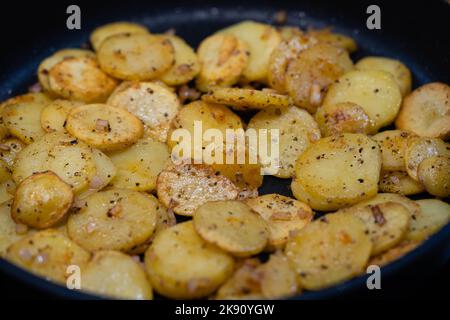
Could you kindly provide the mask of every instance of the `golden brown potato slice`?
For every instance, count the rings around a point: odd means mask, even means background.
[[[259,81],[266,82],[269,64],[269,60],[273,50],[277,47],[281,40],[281,36],[276,29],[269,25],[251,21],[244,21],[218,31],[220,34],[233,35],[245,43],[248,47],[249,55],[248,64],[242,74],[244,81],[248,82],[255,81]]]
[[[143,124],[136,116],[124,109],[103,104],[91,104],[77,107],[71,110],[67,119],[66,128],[68,132],[86,143],[103,151],[112,151],[126,148],[126,147],[135,143],[143,134]]]
[[[310,144],[320,139],[321,135],[317,124],[312,116],[306,111],[294,106],[286,108],[279,108],[275,107],[262,110],[253,117],[248,124],[248,128],[254,129],[258,131],[263,129],[274,130],[278,130],[279,134],[279,159],[278,170],[274,175],[281,178],[292,178],[295,174],[295,163],[297,159],[307,148]],[[271,148],[277,146],[273,144],[273,133],[267,133],[267,145]],[[270,165],[270,159],[266,159],[263,154],[259,154],[260,159],[262,166]]]
[[[145,34],[149,33],[148,29],[143,25],[137,23],[127,22],[114,22],[112,23],[106,24],[96,28],[90,35],[90,41],[94,49],[94,50],[98,51],[101,45],[107,38],[120,34]]]
[[[220,248],[236,256],[243,257],[251,256],[260,252],[266,247],[269,237],[269,231],[268,224],[248,206],[244,202],[233,200],[225,200],[223,201],[210,201],[198,207],[195,211],[193,217],[194,226],[199,235],[209,243],[216,245]]]
[[[165,230],[158,234],[154,241],[145,254],[145,265],[147,273],[155,290],[159,293],[170,298],[183,299],[191,299],[205,297],[214,292],[231,274],[233,270],[234,262],[232,257],[216,247],[205,242],[196,232],[192,221],[188,221],[176,225]]]
[[[350,37],[343,34],[333,32],[328,28],[323,29],[313,30],[308,30],[307,35],[315,38],[321,42],[323,42],[345,49],[351,53],[357,50],[357,45],[355,41]]]
[[[271,249],[283,248],[289,237],[307,225],[313,218],[314,213],[308,205],[297,200],[278,194],[267,194],[251,199],[247,199],[245,202],[250,208],[261,216],[267,223],[269,227],[269,237],[268,248]]]
[[[372,243],[369,236],[365,232],[365,225],[360,219],[351,215],[329,214],[319,219],[314,221],[301,230],[292,238],[288,242],[285,249],[286,256],[294,263],[296,271],[300,278],[300,282],[303,287],[309,290],[319,290],[331,286],[349,279],[363,272],[372,250]]]
[[[3,183],[11,179],[11,171],[8,166],[6,162],[4,160],[0,159],[0,183]]]
[[[283,41],[284,40],[288,40],[296,36],[304,36],[304,33],[299,27],[295,26],[288,26],[290,25],[286,26],[277,27],[277,31],[278,31]]]
[[[48,133],[39,140],[23,149],[17,156],[14,164],[13,173],[13,179],[17,185],[28,177],[37,172],[52,171],[57,175],[65,182],[71,186],[76,194],[86,189],[95,173],[95,163],[93,158],[92,149],[85,144],[69,134],[61,132]]]
[[[81,290],[111,298],[141,300],[150,300],[153,296],[151,286],[145,272],[139,264],[132,257],[117,251],[97,251],[92,258],[83,269],[81,273]]]
[[[0,183],[0,204],[3,204],[14,198],[14,194],[15,192],[16,186],[13,180],[11,179]]]
[[[170,41],[154,35],[138,33],[132,34],[121,34],[112,36],[104,40],[97,52],[98,61],[102,70],[113,77],[124,80],[150,80],[159,77],[172,67],[175,62],[174,57],[174,48]]]
[[[412,195],[420,193],[425,191],[424,186],[419,182],[413,179],[404,171],[382,171],[379,183],[379,191],[385,193],[395,193],[403,195]]]
[[[248,48],[246,44],[233,35],[215,34],[204,39],[197,50],[198,58],[201,68],[196,80],[196,85],[198,89],[205,92],[214,87],[227,87],[236,83],[247,65],[248,61]]]
[[[400,130],[387,130],[376,134],[371,138],[378,142],[382,153],[382,170],[393,171],[397,170],[400,171],[406,171],[405,162],[405,151],[407,147],[409,140],[415,137],[415,135],[409,132]]]
[[[157,139],[163,142],[167,141],[167,136],[171,121],[175,117],[181,106],[177,95],[171,91],[164,85],[151,82],[125,82],[118,86],[106,103],[111,106],[120,107],[127,110],[136,116],[144,123],[146,132]]]
[[[17,224],[14,221],[11,217],[11,202],[10,201],[0,204],[0,257],[4,257],[6,253],[7,248],[13,243],[19,240],[29,234],[30,230],[25,225]]]
[[[35,174],[27,178],[18,185],[16,190],[11,212],[12,217],[17,223],[21,223],[31,227],[39,229],[51,227],[61,220],[68,211],[72,204],[74,197],[71,186],[60,179],[57,175],[52,172],[44,172]]]
[[[212,143],[207,139],[201,139],[201,143],[197,144],[193,141],[196,134],[195,125],[200,125],[204,133],[209,129],[216,129],[220,131],[224,139],[226,138],[226,129],[243,129],[243,123],[241,119],[229,109],[223,105],[209,103],[202,101],[195,101],[183,107],[178,113],[174,119],[171,126],[171,130],[169,131],[167,143],[172,151],[172,157],[178,158],[192,158],[197,160],[198,156],[195,149],[202,150]],[[177,135],[177,129],[184,129],[188,131],[191,141],[187,144],[192,146],[189,156],[183,152],[183,146],[187,143],[182,135],[181,139]],[[179,146],[180,150],[174,149]]]
[[[273,51],[269,59],[268,76],[268,84],[279,92],[282,93],[286,93],[286,87],[285,83],[286,79],[286,73],[290,62],[298,58],[298,55],[304,50],[318,43],[316,38],[306,36],[300,32],[300,34],[291,36],[279,43],[279,44]]]
[[[302,51],[297,58],[290,62],[287,69],[286,80],[286,90],[296,105],[305,109],[313,114],[321,104],[327,90],[331,84],[346,72],[353,68],[353,64],[346,50],[324,43],[319,43]]]
[[[174,35],[164,35],[161,37],[169,39],[172,44],[174,48],[175,60],[175,64],[159,78],[166,84],[172,86],[176,86],[184,84],[194,79],[196,75],[200,72],[200,63],[198,58],[194,50],[181,38]]]
[[[288,107],[290,103],[288,96],[263,90],[259,90],[239,88],[215,88],[209,93],[202,96],[202,100],[211,103],[217,103],[229,106],[236,110],[244,111],[254,109],[263,109],[271,107]]]
[[[82,102],[60,99],[58,99],[53,101],[44,108],[41,112],[40,116],[41,126],[45,132],[50,132],[61,131],[65,130],[64,126],[66,122],[68,115],[72,109],[79,106],[83,104]]]
[[[412,79],[410,70],[401,62],[397,60],[383,57],[365,57],[357,62],[355,65],[355,68],[361,70],[379,70],[388,72],[392,74],[400,89],[402,96],[405,96],[411,92]]]
[[[358,217],[364,224],[367,232],[373,244],[371,255],[376,255],[393,247],[403,239],[409,227],[410,221],[410,213],[406,207],[396,202],[388,202],[379,204],[364,206],[359,206],[351,207],[338,211],[339,214],[349,214]]]
[[[299,157],[296,164],[296,174],[291,186],[294,195],[298,200],[308,203],[313,209],[326,211],[338,209],[372,197],[377,193],[381,164],[381,156],[378,145],[368,137],[362,134],[351,134],[347,133],[342,135],[323,138],[312,144]]]
[[[0,159],[2,159],[7,165],[10,170],[12,170],[13,166],[16,156],[26,145],[21,141],[17,139],[12,138],[1,141],[0,146]]]
[[[425,188],[429,193],[438,197],[450,197],[450,157],[437,156],[435,157],[431,157],[424,160],[419,164],[418,171],[418,176],[419,182],[423,184]]]
[[[395,123],[397,128],[410,131],[422,137],[441,138],[445,140],[450,137],[450,88],[447,84],[435,82],[424,85],[415,90],[403,100],[403,104]]]
[[[47,229],[27,236],[13,243],[7,250],[5,258],[15,264],[33,273],[43,277],[50,281],[65,284],[67,278],[70,274],[67,269],[69,265],[76,265],[82,270],[87,262],[90,258],[90,254],[82,248],[58,231],[53,229]]]
[[[1,110],[4,124],[10,133],[25,143],[29,144],[41,138],[45,133],[40,124],[40,113],[51,100],[45,95],[41,93],[31,93],[23,95],[8,100],[2,104]]]
[[[400,258],[416,248],[420,245],[420,242],[408,240],[404,240],[396,246],[381,254],[373,257],[369,260],[368,265],[377,265],[381,267],[386,265]]]
[[[119,250],[125,252],[146,241],[153,233],[156,225],[157,217],[157,204],[145,195],[135,191],[123,189],[111,189],[106,191],[101,191],[91,195],[85,199],[84,203],[80,203],[76,209],[76,213],[70,216],[67,224],[69,237],[89,251],[102,250]]]
[[[412,239],[410,236],[415,229],[416,222],[423,220],[420,206],[414,201],[404,196],[398,194],[388,193],[379,193],[374,197],[368,200],[363,201],[357,204],[357,206],[378,205],[389,202],[399,203],[408,209],[410,216],[410,221],[408,230],[405,236],[406,239]]]
[[[63,49],[56,52],[52,55],[42,61],[38,68],[38,74],[37,72],[39,82],[45,91],[50,91],[49,74],[52,68],[60,62],[67,58],[71,58],[78,57],[84,58],[86,57],[95,59],[95,53],[89,50],[77,49]]]
[[[370,129],[370,120],[363,108],[356,104],[351,102],[341,102],[341,103],[326,105],[319,107],[315,115],[315,119],[319,126],[323,136],[328,136],[345,133],[368,133]]]
[[[177,214],[191,216],[198,207],[205,203],[210,201],[227,200],[233,200],[237,198],[239,190],[228,178],[220,175],[216,175],[215,171],[210,167],[205,165],[183,164],[179,165],[170,165],[159,174],[157,181],[157,192],[159,200],[163,203],[165,207],[171,209]]]
[[[418,168],[422,161],[426,159],[431,157],[438,156],[450,157],[450,144],[445,142],[440,139],[436,138],[413,138],[408,141],[407,146],[405,152],[405,160],[406,170],[410,176],[414,179],[418,181]]]
[[[369,117],[371,124],[371,128],[370,133],[375,133],[381,128],[393,122],[400,108],[401,101],[402,97],[399,88],[392,75],[384,71],[374,70],[355,70],[347,73],[342,76],[334,83],[330,87],[323,102],[323,105],[335,104],[343,102],[351,102],[361,106]]]
[[[126,149],[109,154],[110,158],[117,169],[117,173],[115,177],[111,182],[111,186],[118,188],[124,188],[139,191],[154,191],[156,188],[156,182],[158,174],[166,167],[170,160],[170,155],[167,145],[161,142],[148,138],[139,139],[136,144]]]
[[[407,238],[411,240],[420,241],[425,240],[432,235],[437,232],[443,227],[450,221],[450,206],[449,204],[437,199],[424,199],[422,200],[417,200],[416,202],[420,207],[421,211],[421,215],[417,216],[415,220],[412,221],[411,226],[411,230],[408,235]]]
[[[48,75],[49,86],[49,90],[53,93],[66,99],[82,101],[87,103],[100,102],[104,102],[118,84],[116,80],[110,77],[101,70],[96,59],[89,57],[71,57],[65,59],[53,66]]]

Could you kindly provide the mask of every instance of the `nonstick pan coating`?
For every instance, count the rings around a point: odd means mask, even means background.
[[[274,14],[279,10],[286,10],[288,14],[288,24],[304,28],[333,26],[333,30],[349,35],[357,41],[360,50],[352,57],[354,61],[364,56],[379,55],[399,59],[409,67],[413,74],[413,88],[428,82],[438,81],[450,83],[450,52],[447,32],[450,28],[450,5],[445,1],[430,1],[415,4],[410,1],[376,1],[381,9],[382,30],[367,30],[366,25],[366,8],[371,3],[363,1],[298,1],[292,2],[276,1],[157,1],[78,1],[82,14],[82,30],[70,31],[65,28],[66,8],[70,3],[62,1],[30,4],[26,12],[21,10],[21,22],[10,32],[12,21],[7,17],[0,23],[5,34],[1,53],[0,100],[25,92],[29,86],[36,82],[35,71],[40,61],[56,50],[67,47],[79,47],[88,41],[89,34],[95,27],[108,22],[123,20],[143,23],[156,33],[174,28],[177,34],[196,47],[202,39],[221,28],[245,19],[274,23]],[[450,224],[438,233],[413,252],[382,269],[383,288],[395,287],[414,288],[413,280],[434,272],[450,260]],[[69,290],[36,277],[0,258],[0,272],[56,297],[69,298],[94,298],[85,294]],[[308,292],[293,298],[308,299],[345,297],[365,289],[366,277],[361,276],[334,287],[317,292]],[[291,196],[289,187],[290,181],[266,176],[260,194],[275,192]],[[20,11],[20,4],[10,7],[10,15]]]

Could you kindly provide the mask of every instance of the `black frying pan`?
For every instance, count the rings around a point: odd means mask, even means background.
[[[78,47],[87,42],[90,31],[97,26],[111,21],[124,20],[135,21],[146,24],[152,32],[161,32],[175,27],[177,34],[196,47],[201,40],[218,29],[245,19],[274,23],[274,13],[282,9],[288,11],[288,24],[297,25],[303,28],[333,26],[336,31],[349,35],[357,41],[360,50],[351,58],[355,60],[368,55],[380,55],[399,59],[409,67],[413,74],[413,88],[425,83],[435,81],[450,83],[450,53],[448,33],[450,29],[450,5],[445,1],[428,1],[420,3],[409,1],[307,1],[231,1],[139,1],[129,0],[125,1],[58,1],[9,4],[11,8],[3,10],[0,22],[2,38],[0,85],[0,100],[25,92],[30,85],[36,82],[35,71],[40,61],[58,49],[66,47]],[[417,249],[395,262],[382,269],[382,285],[384,290],[402,287],[404,292],[415,289],[417,281],[450,264],[450,226],[449,224]],[[71,291],[37,277],[0,259],[0,271],[4,279],[13,279],[22,285],[56,297],[69,298],[94,298],[76,291]],[[317,292],[308,292],[296,298],[309,299],[354,296],[365,290],[366,276],[361,276],[334,287]],[[79,4],[82,12],[82,29],[77,31],[66,30],[66,9],[69,4]],[[275,192],[290,196],[289,181],[266,176],[260,194]],[[370,30],[366,29],[367,9],[369,4],[378,4],[381,9],[381,30]]]

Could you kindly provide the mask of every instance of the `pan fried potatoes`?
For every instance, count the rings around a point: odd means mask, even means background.
[[[383,266],[409,253],[450,222],[450,144],[449,85],[435,81],[414,89],[411,70],[401,61],[377,56],[363,57],[354,64],[350,55],[359,47],[351,37],[333,32],[330,28],[303,30],[295,26],[275,26],[253,21],[243,21],[208,35],[195,48],[172,29],[163,32],[135,22],[119,21],[96,27],[89,36],[92,49],[61,48],[39,63],[36,83],[26,92],[0,102],[0,256],[40,277],[63,285],[73,273],[68,266],[80,266],[82,291],[110,299],[153,299],[153,295],[176,299],[278,299],[329,288],[362,274],[371,263]]]
[[[68,132],[86,143],[103,151],[110,151],[122,149],[127,146],[134,144],[143,134],[144,129],[141,121],[135,116],[129,112],[121,108],[114,107],[104,104],[91,104],[77,107],[71,110],[68,116],[65,127]]]
[[[291,185],[294,196],[299,200],[309,204],[314,210],[330,211],[351,205],[374,196],[377,192],[381,166],[381,155],[378,145],[364,134],[345,134],[341,135],[323,138],[309,146],[297,159],[295,176]]]

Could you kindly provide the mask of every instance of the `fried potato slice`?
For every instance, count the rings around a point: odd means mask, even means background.
[[[76,137],[88,144],[103,151],[111,151],[123,149],[135,143],[143,134],[143,124],[136,116],[124,109],[103,104],[91,104],[77,107],[71,110],[67,119],[66,126],[67,131]]]
[[[159,174],[157,181],[157,192],[159,200],[163,203],[165,207],[181,215],[191,216],[198,207],[205,203],[210,201],[227,200],[233,200],[237,198],[239,190],[228,178],[220,175],[216,175],[214,170],[210,167],[205,165],[182,164],[180,165],[170,165]]]
[[[154,35],[139,33],[132,34],[121,34],[112,36],[104,40],[97,52],[98,61],[102,70],[113,77],[124,80],[149,80],[154,79],[162,75],[174,65],[175,61],[174,48],[169,40]]]
[[[117,169],[117,173],[115,177],[111,182],[111,186],[115,188],[124,188],[139,191],[154,191],[156,188],[157,175],[166,167],[170,160],[170,155],[167,145],[161,142],[148,138],[139,139],[135,145],[123,150],[114,152],[109,154],[111,160]]]
[[[140,119],[144,124],[146,132],[157,139],[163,142],[167,141],[167,136],[170,124],[178,112],[181,107],[180,102],[176,94],[171,91],[165,85],[152,82],[123,82],[113,93],[108,99],[107,104],[113,106],[122,108],[127,110]]]
[[[436,233],[450,221],[450,206],[449,204],[437,199],[425,199],[421,200],[417,200],[416,202],[420,207],[421,213],[413,222],[411,226],[411,230],[408,235],[408,239],[418,241],[426,240],[429,237]]]
[[[386,265],[394,261],[399,259],[419,246],[421,242],[406,240],[400,243],[396,246],[379,255],[373,257],[369,260],[368,265],[377,265],[381,267]]]
[[[385,193],[395,193],[408,196],[411,195],[418,194],[425,191],[424,186],[419,182],[413,179],[404,171],[382,171],[379,183],[379,191]]]
[[[417,221],[421,221],[423,219],[422,216],[423,214],[419,205],[414,201],[404,196],[398,194],[388,193],[379,193],[374,197],[368,200],[363,201],[357,204],[357,206],[378,205],[389,202],[399,203],[408,209],[410,216],[410,221],[408,230],[405,235],[405,239],[412,239],[411,235],[414,231],[416,229],[416,225]]]
[[[298,55],[304,50],[318,43],[316,38],[307,36],[299,31],[299,34],[288,36],[286,35],[287,39],[282,40],[271,54],[269,61],[268,72],[268,84],[280,93],[286,93],[286,73],[290,62],[298,58]]]
[[[418,88],[405,98],[395,123],[397,128],[410,131],[422,137],[441,138],[446,141],[450,136],[450,88],[447,84],[435,82],[424,85]]]
[[[8,166],[6,162],[4,160],[0,159],[0,183],[3,183],[11,179],[11,171]]]
[[[339,214],[349,214],[358,217],[364,223],[367,233],[373,243],[371,256],[379,254],[397,245],[404,237],[409,228],[410,216],[408,209],[404,206],[395,202],[388,202],[384,203],[362,207],[362,206],[351,207],[338,211]]]
[[[323,105],[335,104],[343,102],[351,102],[361,106],[369,117],[371,124],[371,128],[369,133],[375,133],[381,128],[393,122],[400,108],[401,101],[402,97],[399,88],[392,75],[384,71],[374,70],[355,70],[347,73],[342,76],[334,83],[330,87],[323,101]]]
[[[387,130],[376,134],[371,138],[379,143],[382,154],[382,169],[389,171],[406,171],[405,162],[405,151],[407,147],[409,140],[415,137],[415,135],[409,132],[401,130]]]
[[[196,75],[200,72],[200,63],[198,58],[194,50],[181,38],[177,36],[173,35],[164,35],[161,37],[168,39],[172,44],[174,48],[175,64],[159,78],[166,84],[172,86],[176,86],[184,84],[194,79]]]
[[[29,235],[13,243],[7,250],[5,258],[11,262],[37,275],[41,276],[50,281],[60,283],[65,285],[67,277],[71,274],[66,272],[69,265],[76,265],[82,270],[90,258],[90,254],[82,248],[58,231],[53,229],[47,229]]]
[[[104,153],[97,149],[92,149],[93,157],[95,164],[95,174],[90,181],[89,185],[87,190],[77,195],[77,199],[83,199],[92,194],[106,187],[113,180],[117,173],[117,169],[112,160]]]
[[[278,31],[283,41],[284,40],[288,40],[296,36],[304,36],[305,33],[298,27],[296,26],[291,26],[287,25],[289,26],[283,26],[277,27],[277,31]]]
[[[83,269],[81,273],[81,280],[82,290],[102,296],[121,299],[146,300],[150,300],[153,296],[151,286],[145,272],[140,265],[129,256],[117,251],[105,251],[96,251],[92,258]]]
[[[10,133],[25,143],[29,144],[37,140],[45,134],[45,131],[41,128],[40,121],[40,113],[51,100],[45,95],[41,93],[29,93],[8,100],[2,104],[1,110],[4,124]]]
[[[52,172],[36,173],[27,178],[18,185],[16,190],[14,199],[11,210],[11,216],[17,223],[21,223],[34,228],[41,229],[50,227],[61,221],[71,207],[74,197],[71,186],[64,182],[58,176]]]
[[[369,236],[365,232],[365,227],[363,222],[357,217],[351,215],[329,214],[319,219],[314,221],[301,230],[293,237],[288,242],[285,249],[286,256],[294,263],[296,271],[300,278],[300,282],[303,287],[309,290],[319,290],[331,286],[349,279],[363,272],[372,250],[372,243]]]
[[[368,133],[370,129],[370,121],[369,117],[361,106],[351,102],[341,102],[341,103],[326,105],[319,107],[315,115],[315,119],[319,126],[323,136],[328,136],[345,133]]]
[[[167,143],[172,151],[172,158],[193,158],[194,160],[198,158],[198,153],[196,149],[200,151],[212,143],[207,139],[201,139],[201,143],[197,143],[192,139],[188,142],[184,141],[184,136],[179,137],[177,134],[177,129],[186,129],[190,137],[195,137],[196,133],[195,126],[196,122],[201,125],[203,132],[209,129],[215,129],[220,131],[225,140],[226,134],[226,129],[243,129],[243,123],[241,119],[229,109],[223,105],[209,103],[202,101],[195,101],[183,107],[177,114],[172,123],[168,136]],[[183,148],[186,144],[191,146],[190,154],[185,154]]]
[[[435,157],[431,157],[424,160],[419,164],[418,171],[418,176],[419,182],[423,184],[428,193],[438,197],[450,197],[450,157],[437,156]]]
[[[353,68],[353,64],[346,50],[324,43],[318,43],[302,51],[297,58],[293,60],[288,64],[285,82],[287,92],[297,106],[307,109],[310,113],[314,113],[321,104],[327,90],[331,84],[346,72]]]
[[[25,148],[18,154],[14,164],[13,173],[13,179],[17,185],[28,177],[37,172],[50,171],[54,172],[60,178],[72,187],[75,194],[82,192],[87,188],[92,178],[95,174],[95,163],[93,159],[92,149],[85,144],[69,134],[61,132],[56,132],[47,134],[39,140],[30,145]]]
[[[260,130],[267,129],[271,131],[267,135],[267,144],[270,148],[271,152],[270,156],[273,157],[272,152],[275,147],[273,134],[272,130],[278,130],[279,134],[279,159],[278,170],[274,175],[281,178],[292,178],[295,174],[295,163],[297,159],[308,147],[312,143],[320,139],[321,136],[319,128],[313,117],[306,111],[291,105],[289,108],[280,108],[274,107],[263,110],[257,113],[250,121],[248,125],[248,129],[254,129],[258,132]],[[268,154],[265,159],[264,154],[260,154],[260,161],[264,168],[270,161]]]
[[[218,290],[215,299],[222,300],[247,299],[276,299],[291,296],[300,292],[298,278],[292,264],[283,253],[277,252],[270,255],[269,260],[263,264],[258,260],[254,258],[245,259],[232,275]]]
[[[202,96],[202,100],[211,103],[217,103],[226,105],[232,107],[233,109],[243,111],[255,109],[257,110],[272,107],[288,107],[290,103],[289,96],[262,90],[258,90],[241,88],[215,88],[209,93]]]
[[[111,189],[93,194],[86,198],[83,204],[78,207],[77,212],[69,217],[67,225],[69,237],[87,250],[91,251],[100,250],[119,250],[125,252],[146,241],[153,233],[155,229],[157,218],[157,204],[145,195],[135,191],[123,189]]]
[[[182,299],[191,299],[205,297],[214,292],[231,274],[233,270],[234,261],[231,256],[214,246],[210,245],[201,238],[196,232],[192,221],[187,221],[176,225],[162,231],[156,238],[145,254],[145,267],[153,287],[158,293],[171,298]]]
[[[244,70],[242,75],[245,81],[248,82],[257,81],[266,82],[269,65],[269,61],[273,50],[277,47],[281,40],[281,36],[276,29],[269,25],[251,21],[244,21],[221,30],[217,33],[222,34],[233,35],[245,43],[248,47],[249,55],[248,64]]]
[[[2,159],[7,165],[10,170],[12,170],[16,156],[22,149],[26,146],[21,140],[13,138],[12,138],[1,141],[0,146],[0,159]]]
[[[364,58],[360,60],[355,64],[355,68],[359,70],[377,70],[389,72],[394,78],[399,87],[401,93],[403,97],[411,92],[412,80],[411,72],[403,63],[398,60],[393,59],[384,57],[378,57],[370,56]]]
[[[269,230],[268,225],[264,219],[254,212],[244,202],[232,200],[206,202],[195,210],[193,217],[194,226],[199,235],[208,242],[215,245],[224,250],[238,257],[247,257],[259,253],[266,247],[269,237]]]
[[[31,231],[24,225],[17,225],[11,217],[11,203],[12,202],[8,201],[0,204],[0,257],[4,257],[7,249],[10,245],[28,235]]]
[[[49,87],[50,92],[67,99],[82,101],[87,103],[104,102],[118,84],[117,80],[113,79],[101,70],[96,59],[91,57],[70,57],[65,59],[53,66],[48,75]]]
[[[11,179],[0,183],[0,204],[3,204],[14,198],[14,195],[16,186],[13,180]]]
[[[106,24],[96,28],[90,35],[90,41],[95,51],[98,51],[102,43],[109,37],[121,34],[149,34],[148,28],[143,25],[137,23],[125,22],[114,22],[112,23]]]
[[[248,48],[246,44],[233,35],[215,34],[204,39],[199,46],[197,52],[198,58],[201,68],[196,80],[196,85],[199,90],[205,92],[214,87],[227,87],[236,83],[246,67],[248,62]]]
[[[431,157],[438,156],[450,157],[450,144],[445,142],[440,139],[436,138],[413,138],[408,141],[404,156],[405,160],[406,170],[411,178],[417,181],[419,180],[418,173],[418,168],[422,161],[426,159]]]
[[[46,132],[50,132],[61,131],[65,130],[64,126],[66,122],[68,115],[72,109],[79,106],[83,104],[82,102],[62,99],[58,99],[53,101],[44,108],[43,109],[40,114],[41,128]]]
[[[291,185],[294,196],[299,200],[309,204],[313,209],[327,211],[337,209],[354,204],[362,200],[372,197],[377,194],[381,163],[381,156],[378,145],[368,137],[362,134],[353,134],[347,133],[342,135],[323,138],[312,144],[299,156],[296,165],[296,173]]]
[[[344,49],[351,53],[355,52],[357,49],[357,45],[355,41],[350,37],[339,33],[333,32],[328,28],[323,29],[316,29],[308,30],[307,35],[315,38],[321,42],[324,42]]]
[[[42,87],[45,91],[51,91],[49,81],[49,74],[52,68],[60,62],[68,58],[75,58],[73,57],[80,58],[95,58],[95,53],[89,50],[79,49],[76,48],[72,49],[63,49],[56,52],[52,55],[42,61],[38,68],[38,72],[37,73],[39,82]]]
[[[306,226],[313,218],[314,214],[310,207],[306,204],[300,201],[278,194],[266,194],[256,198],[248,199],[245,202],[251,209],[257,213],[267,222],[269,229],[269,235],[268,250],[283,248],[290,236],[294,234],[299,230]]]

